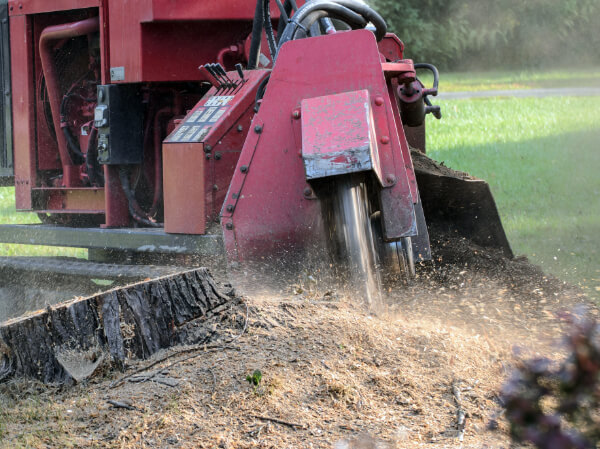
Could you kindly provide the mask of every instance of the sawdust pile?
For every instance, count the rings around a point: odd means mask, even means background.
[[[250,302],[248,331],[228,349],[204,353],[165,371],[146,383],[135,377],[111,390],[111,378],[62,392],[44,391],[38,395],[23,395],[20,384],[3,385],[4,447],[13,447],[26,435],[49,429],[40,442],[55,447],[69,440],[78,447],[171,447],[234,448],[331,447],[338,440],[364,432],[404,448],[429,445],[433,441],[448,444],[456,443],[456,404],[451,390],[454,384],[461,389],[469,421],[464,443],[479,447],[482,441],[505,442],[503,434],[485,432],[486,421],[497,408],[496,392],[506,369],[503,361],[510,357],[506,350],[488,339],[450,327],[440,327],[397,319],[383,319],[368,314],[360,307],[335,299],[317,301],[298,297],[280,301],[254,299]],[[243,316],[243,307],[223,313],[224,324],[214,318],[207,326],[214,329],[213,343],[239,331],[239,318]],[[256,390],[245,379],[256,369],[261,370],[263,378]],[[132,406],[133,410],[112,408],[108,400]],[[30,419],[34,406],[42,409],[38,420]],[[260,417],[284,420],[288,425],[269,421]]]
[[[136,447],[225,448],[327,448],[367,433],[391,448],[458,447],[457,402],[452,389],[458,389],[467,419],[462,447],[507,447],[506,429],[486,430],[487,423],[499,410],[497,392],[514,360],[510,347],[521,340],[511,333],[496,338],[497,327],[486,332],[457,325],[444,324],[441,313],[438,320],[417,318],[417,310],[379,316],[368,314],[361,305],[330,295],[320,299],[301,295],[284,299],[258,298],[235,304],[199,324],[206,329],[206,349],[175,357],[128,378],[115,388],[110,388],[122,375],[108,372],[107,377],[65,390],[56,390],[17,381],[0,387],[2,447],[17,447],[27,441],[31,447],[88,447],[131,448]],[[527,342],[532,350],[548,353],[554,349],[544,344],[537,346],[533,334]],[[260,369],[263,378],[256,389],[245,378]],[[246,322],[247,329],[242,336],[227,346],[218,346],[243,331]],[[550,318],[530,324],[537,327]],[[131,368],[146,367],[149,360]],[[249,306],[247,322],[245,304]]]

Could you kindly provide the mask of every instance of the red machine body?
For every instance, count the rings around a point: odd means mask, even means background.
[[[115,168],[109,165],[97,167],[105,182],[94,182],[85,163],[73,159],[61,130],[67,126],[85,157],[94,113],[96,85],[135,83],[142,85],[145,109],[143,178],[148,192],[162,190],[160,175],[162,171],[160,156],[161,144],[174,118],[182,116],[199,101],[210,86],[198,65],[218,61],[227,68],[246,61],[255,5],[239,0],[217,2],[186,0],[177,1],[159,0],[122,1],[118,0],[63,0],[50,2],[38,0],[9,1],[13,109],[14,171],[17,210],[40,212],[54,221],[75,224],[81,220],[113,227],[129,226],[131,222],[126,201]],[[72,96],[67,108],[61,112],[61,102],[67,94]],[[271,13],[275,19],[279,13],[275,6]]]
[[[212,87],[203,98],[188,114],[168,137],[163,145],[163,165],[165,192],[165,231],[169,233],[204,234],[207,224],[218,222],[221,208],[242,149],[254,113],[255,95],[258,86],[268,74],[264,69],[248,72],[242,80],[236,72],[229,72],[230,79],[237,80],[238,85],[230,88]]]

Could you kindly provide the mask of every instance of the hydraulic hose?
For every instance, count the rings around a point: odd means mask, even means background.
[[[297,10],[297,6],[295,6],[295,1],[293,6],[291,0],[285,0],[283,7],[283,12],[285,12],[285,21],[280,18],[277,31],[277,35],[278,43],[280,37],[284,30],[290,18],[291,14]],[[279,0],[278,5],[282,3]]]
[[[91,185],[104,186],[104,181],[103,176],[99,169],[97,159],[97,147],[96,143],[97,137],[97,129],[93,127],[90,133],[89,137],[87,150],[85,154],[85,161],[88,175]]]
[[[123,166],[119,166],[119,178],[124,193],[127,199],[129,212],[132,218],[137,222],[143,225],[151,227],[162,227],[161,224],[152,221],[147,217],[143,217],[142,214],[138,213],[139,207],[129,180],[129,172],[127,168]]]
[[[275,57],[277,50],[277,45],[275,37],[273,30],[270,11],[270,0],[263,0],[262,7],[263,8],[262,12],[264,24],[263,23],[269,47],[269,51],[272,59]]]
[[[353,29],[360,28],[364,28],[368,22],[372,22],[375,28],[374,34],[379,42],[384,37],[387,31],[387,26],[384,19],[380,15],[367,5],[353,0],[316,0],[306,3],[296,12],[284,30],[280,38],[279,43],[278,51],[285,42],[299,38],[304,37],[308,34],[308,30],[315,21],[326,18],[334,18],[342,21],[348,24]]]
[[[262,32],[264,23],[263,14],[263,5],[261,0],[257,0],[254,19],[253,21],[252,36],[249,54],[247,69],[250,70],[256,69],[258,65],[258,61],[260,53],[260,49],[262,37]]]
[[[310,30],[313,25],[324,18],[333,18],[342,20],[353,29],[361,29],[366,27],[368,23],[363,17],[344,7],[338,5],[334,6],[330,5],[311,13],[301,22],[301,26],[297,28],[295,33],[292,37],[292,40],[294,40],[306,37],[306,30]]]
[[[59,131],[60,127],[60,86],[58,69],[54,60],[54,47],[57,41],[83,36],[95,33],[99,31],[100,27],[99,17],[93,17],[81,21],[51,26],[44,28],[39,39],[39,49],[42,69],[45,79],[52,116],[57,139],[58,147],[65,184],[70,186],[78,183],[78,170],[73,161],[70,153],[65,135]]]

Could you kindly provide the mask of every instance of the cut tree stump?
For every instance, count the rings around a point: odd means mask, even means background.
[[[145,359],[160,350],[179,343],[179,329],[188,322],[203,316],[209,311],[229,301],[230,297],[221,292],[207,269],[201,268],[123,287],[56,305],[24,317],[14,319],[0,324],[0,382],[16,377],[34,378],[46,383],[66,383],[77,382],[91,376],[99,365],[109,362],[112,366],[123,367],[127,359],[134,358]]]

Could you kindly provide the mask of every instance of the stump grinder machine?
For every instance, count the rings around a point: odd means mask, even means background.
[[[64,280],[80,279],[70,287],[74,294],[90,280],[137,280],[175,271],[184,265],[227,266],[242,277],[249,267],[277,279],[290,272],[331,273],[372,301],[386,282],[399,286],[414,275],[415,263],[431,259],[429,231],[444,229],[512,255],[487,183],[441,167],[425,156],[425,117],[430,113],[440,119],[440,109],[429,100],[437,94],[438,73],[434,66],[404,59],[404,45],[396,35],[387,32],[385,20],[369,6],[357,0],[63,0],[0,0],[1,66],[0,174],[4,186],[14,185],[17,210],[37,214],[41,223],[0,225],[0,243],[87,248],[88,259],[9,257],[1,258],[0,292],[10,289],[13,301],[41,287],[57,291]],[[426,87],[417,77],[417,71],[431,71],[434,85]]]

